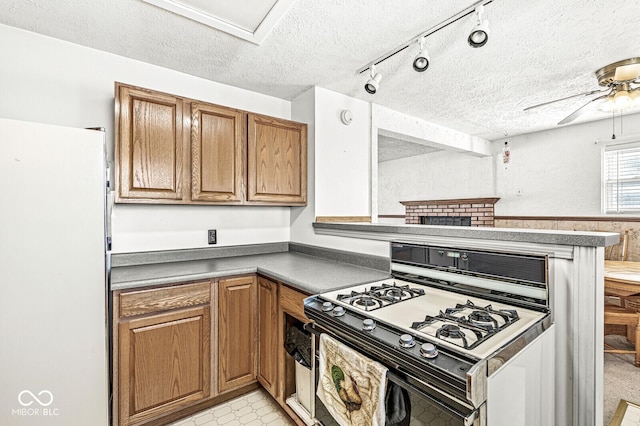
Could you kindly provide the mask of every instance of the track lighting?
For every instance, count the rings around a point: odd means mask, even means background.
[[[488,20],[483,19],[484,6],[481,4],[476,7],[475,11],[477,20],[476,26],[472,29],[469,35],[468,40],[469,45],[474,48],[478,48],[483,46],[487,43],[489,36],[489,31]]]
[[[365,85],[365,89],[368,93],[373,94],[375,94],[378,88],[380,80],[381,80],[382,76],[380,73],[376,73],[375,70],[375,65],[372,64],[370,67],[370,71],[371,77],[366,83]]]
[[[413,62],[413,69],[418,72],[424,72],[428,68],[430,63],[430,59],[428,53],[424,47],[425,41],[425,37],[421,37],[419,41],[420,49],[419,53],[416,56]]]
[[[435,33],[469,15],[475,14],[477,23],[469,35],[468,40],[469,45],[475,48],[483,46],[487,43],[489,36],[489,27],[487,19],[483,19],[484,7],[495,0],[479,0],[474,3],[434,26],[415,36],[402,44],[371,61],[365,66],[357,70],[355,74],[362,74],[370,70],[371,78],[365,83],[365,90],[371,94],[376,94],[382,75],[375,72],[375,66],[403,51],[415,44],[419,44],[420,49],[413,61],[413,69],[417,72],[424,72],[430,67],[430,58],[425,47],[427,37]]]

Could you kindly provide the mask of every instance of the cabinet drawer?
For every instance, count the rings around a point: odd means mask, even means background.
[[[203,281],[194,283],[167,287],[122,293],[119,299],[119,307],[120,317],[126,317],[164,311],[174,309],[210,303],[210,292],[211,286],[210,281]]]
[[[280,285],[280,301],[281,309],[301,321],[306,322],[311,322],[304,314],[303,305],[303,301],[308,295],[290,288],[284,285]]]

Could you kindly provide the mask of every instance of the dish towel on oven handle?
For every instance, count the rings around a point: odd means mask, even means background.
[[[321,334],[319,352],[319,381],[316,394],[339,425],[344,426],[385,426],[385,397],[387,368],[381,364],[371,360],[355,351],[326,334]]]

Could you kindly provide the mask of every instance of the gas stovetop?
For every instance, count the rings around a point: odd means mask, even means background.
[[[372,331],[379,321],[387,326],[396,329],[401,336],[399,346],[410,347],[414,345],[414,336],[431,343],[436,347],[446,347],[453,351],[483,360],[541,319],[545,317],[547,313],[540,312],[474,297],[397,279],[390,279],[321,294],[317,297],[324,315],[338,318],[350,312],[364,316],[362,331]]]
[[[391,242],[391,278],[311,296],[304,301],[304,314],[311,320],[310,329],[318,333],[328,333],[358,352],[385,365],[396,379],[407,383],[437,401],[445,394],[479,409],[487,400],[487,378],[505,365],[528,345],[536,341],[551,325],[548,294],[548,261],[547,256],[438,247],[416,244]]]

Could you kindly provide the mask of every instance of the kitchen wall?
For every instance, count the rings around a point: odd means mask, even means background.
[[[555,129],[501,139],[493,142],[496,181],[496,195],[501,199],[496,205],[496,216],[594,216],[601,215],[601,150],[605,144],[624,141],[626,137],[636,134],[640,141],[640,114],[624,115],[621,132],[619,119],[616,117],[616,140],[611,140],[612,132],[612,120],[610,119],[561,127]],[[507,165],[503,164],[501,154],[505,140],[510,145],[511,159]]]
[[[7,26],[0,25],[0,53],[4,61],[0,71],[0,117],[78,127],[105,126],[110,161],[113,159],[113,138],[114,80],[121,82],[265,114],[309,123],[309,204],[305,207],[274,207],[115,205],[113,212],[113,248],[115,253],[172,249],[207,247],[206,229],[218,229],[218,246],[288,241],[387,256],[388,244],[375,241],[315,235],[311,224],[318,215],[370,215],[370,103],[319,88],[312,88],[292,102],[222,84]],[[341,123],[339,116],[342,109],[350,109],[355,117],[348,127]]]
[[[561,127],[554,129],[496,140],[492,142],[493,157],[480,158],[449,151],[443,151],[380,163],[378,183],[379,214],[404,214],[404,207],[397,201],[479,197],[500,197],[494,209],[497,216],[601,216],[601,151],[604,144],[623,141],[631,135],[637,134],[640,141],[640,113],[623,117],[623,133],[620,129],[619,119],[616,119],[616,141],[611,141],[612,123],[610,119]],[[501,159],[505,140],[511,149],[510,162],[505,165]]]
[[[371,186],[371,146],[370,142],[371,122],[371,103],[350,97],[322,88],[316,88],[316,113],[315,117],[316,141],[316,216],[371,216]],[[348,125],[342,123],[340,115],[343,110],[351,110],[354,120]]]
[[[492,145],[489,141],[451,129],[374,104],[372,108],[372,145],[374,154],[372,188],[372,216],[382,223],[404,223],[404,218],[388,218],[379,216],[394,215],[404,215],[404,207],[398,202],[416,200],[493,197],[494,175],[491,161]],[[422,144],[437,150],[428,154],[378,163],[378,133],[388,136],[392,134],[394,138]]]
[[[507,138],[511,149],[511,162],[505,167],[500,159],[504,139],[492,143],[493,157],[480,157],[453,151],[445,151],[378,164],[372,157],[372,130],[371,115],[372,104],[317,87],[310,89],[292,102],[222,84],[6,26],[0,24],[0,52],[2,59],[0,70],[0,117],[78,127],[105,126],[110,160],[113,152],[113,83],[118,81],[269,115],[311,123],[309,129],[309,205],[305,207],[157,206],[135,205],[115,205],[113,219],[114,252],[123,252],[206,247],[206,229],[218,229],[218,246],[286,241],[291,241],[385,256],[389,246],[382,242],[314,235],[312,224],[316,216],[370,216],[379,205],[378,214],[404,214],[404,209],[397,201],[434,198],[501,197],[496,206],[496,216],[527,215],[598,215],[600,211],[600,146],[594,140],[611,138],[611,120],[562,127],[547,131]],[[640,114],[624,118],[624,134],[640,133]],[[350,108],[355,118],[348,127],[340,122],[340,111]],[[54,191],[64,182],[45,182],[42,187]]]
[[[291,241],[318,246],[388,257],[389,247],[387,243],[376,241],[320,235],[314,233],[312,224],[317,216],[370,216],[370,200],[371,192],[370,173],[371,157],[370,128],[370,104],[323,88],[314,87],[292,101],[292,119],[312,123],[308,129],[308,204],[304,207],[292,207],[291,212]],[[353,122],[347,126],[340,121],[340,114],[343,109],[350,109],[353,114]]]
[[[379,215],[405,215],[405,207],[398,201],[426,200],[489,197],[495,196],[494,187],[493,157],[478,157],[462,153],[447,151],[440,151],[427,154],[379,163],[378,168],[378,205]],[[381,218],[380,222],[391,222]],[[400,219],[398,223],[403,223],[405,219]]]
[[[199,78],[160,67],[92,49],[7,26],[0,25],[0,117],[75,127],[105,126],[109,157],[113,159],[114,80],[175,94],[287,119],[291,116],[291,102]],[[286,207],[153,206],[140,205],[115,205],[113,213],[113,248],[116,253],[139,251],[207,247],[206,229],[218,229],[218,246],[283,241],[289,241],[290,209]],[[53,191],[65,182],[48,182],[43,176],[43,189]]]

